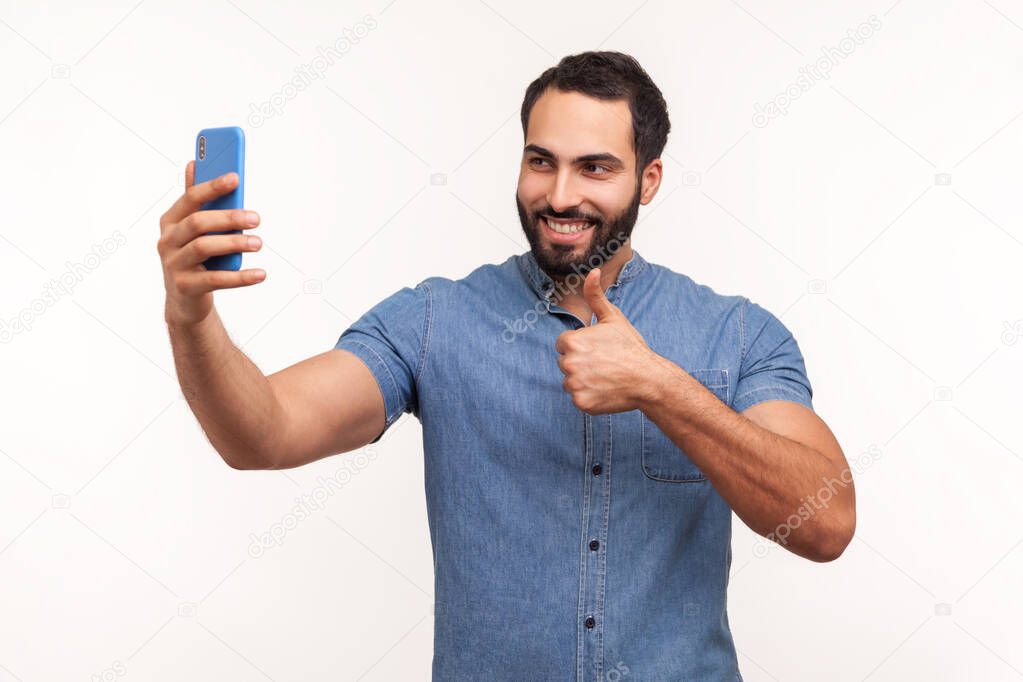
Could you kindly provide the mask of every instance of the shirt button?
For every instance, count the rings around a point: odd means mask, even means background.
[[[595,625],[595,619],[591,616],[589,616],[585,619],[584,624],[587,629],[592,629]]]
[[[590,550],[596,551],[599,547],[599,543],[597,539],[593,539],[589,542],[589,546]]]
[[[598,476],[602,473],[602,468],[600,464],[599,463],[592,466],[592,472],[594,476]]]

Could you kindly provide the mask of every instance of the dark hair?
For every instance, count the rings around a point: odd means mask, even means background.
[[[659,158],[667,141],[670,125],[666,103],[661,92],[646,72],[632,56],[613,51],[590,51],[562,58],[557,65],[546,70],[528,86],[521,108],[521,119],[524,137],[527,132],[529,116],[534,104],[550,86],[564,92],[577,92],[603,100],[627,99],[631,113],[633,132],[633,144],[637,159],[637,176],[652,159]]]

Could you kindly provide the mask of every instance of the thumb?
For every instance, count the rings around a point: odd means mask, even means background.
[[[588,273],[583,286],[583,290],[584,296],[592,312],[596,314],[598,322],[605,321],[613,316],[618,310],[606,297],[600,283],[600,268],[594,268]]]

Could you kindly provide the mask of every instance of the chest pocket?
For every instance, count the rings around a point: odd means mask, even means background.
[[[641,444],[643,473],[650,479],[675,483],[702,482],[707,480],[703,473],[675,443],[663,433],[655,423],[641,413]],[[727,369],[708,369],[688,370],[689,374],[699,381],[724,403],[728,404],[728,378]]]

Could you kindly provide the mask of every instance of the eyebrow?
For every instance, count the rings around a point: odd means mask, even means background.
[[[623,170],[625,166],[622,160],[610,153],[605,152],[603,153],[595,153],[583,155],[572,159],[572,164],[603,162]],[[524,153],[533,152],[543,157],[557,160],[557,157],[551,151],[536,144],[529,144],[524,149]]]

